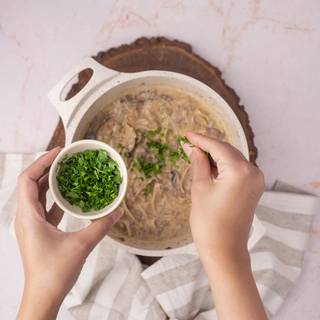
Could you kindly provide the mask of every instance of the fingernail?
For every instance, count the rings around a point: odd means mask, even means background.
[[[190,144],[186,143],[185,142],[182,146],[183,149],[187,156],[190,157],[193,150],[193,148]]]

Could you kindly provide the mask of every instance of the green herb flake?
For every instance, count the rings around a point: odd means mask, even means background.
[[[85,150],[85,151],[65,156],[59,164],[59,168],[57,178],[58,187],[63,197],[72,205],[78,206],[84,213],[93,210],[97,211],[102,209],[113,202],[118,195],[122,179],[117,162],[113,160],[105,150]]]
[[[152,174],[160,173],[162,168],[164,165],[164,163],[156,162],[154,163],[150,161],[148,161],[141,157],[139,157],[133,160],[133,167],[141,173],[147,178],[151,178],[152,176]]]
[[[188,157],[181,146],[179,146],[178,149],[174,150],[171,150],[170,155],[170,160],[173,165],[176,165],[177,161],[181,159],[190,163],[190,161]]]
[[[151,140],[147,142],[147,145],[148,149],[154,149],[158,154],[159,155],[164,155],[164,154],[169,148],[168,144],[164,144],[159,141]]]
[[[121,151],[125,148],[123,144],[119,143],[117,144],[117,148]]]
[[[147,195],[151,193],[152,193],[154,187],[154,183],[153,181],[149,183],[143,190],[144,194]]]
[[[144,135],[147,139],[150,139],[158,135],[160,135],[161,131],[161,128],[157,128],[156,130],[150,130],[145,132]]]
[[[180,145],[186,143],[191,144],[188,139],[187,137],[179,135],[177,135],[176,138],[177,143]]]
[[[178,147],[173,148],[168,144],[161,141],[163,137],[163,131],[159,128],[155,130],[150,130],[143,133],[143,137],[146,143],[147,153],[144,157],[140,157],[133,159],[133,168],[134,168],[143,175],[144,178],[151,178],[153,175],[161,173],[162,170],[166,165],[169,160],[174,166],[181,159],[190,163],[190,161],[188,157],[185,153],[182,147],[182,143],[189,143],[187,138],[179,135],[175,136],[175,140],[177,141]],[[173,135],[173,131],[170,127],[166,132]]]
[[[173,165],[176,165],[177,162],[180,158],[180,153],[176,150],[171,150],[170,155],[170,160]]]

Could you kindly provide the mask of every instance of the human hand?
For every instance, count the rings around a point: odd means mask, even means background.
[[[119,208],[112,214],[93,222],[87,227],[77,232],[63,232],[56,227],[63,217],[63,213],[55,203],[50,210],[46,212],[46,193],[48,189],[48,169],[59,152],[60,148],[55,148],[38,159],[19,176],[18,185],[19,196],[15,224],[15,229],[20,251],[22,258],[25,277],[25,284],[22,302],[17,319],[55,319],[61,303],[76,281],[86,259],[91,251],[106,234],[110,228],[121,216],[123,211]]]
[[[184,150],[191,159],[192,167],[192,186],[191,191],[192,205],[190,217],[190,223],[192,234],[209,281],[216,307],[219,320],[229,319],[248,320],[266,320],[267,317],[254,280],[250,265],[250,259],[247,247],[247,243],[255,209],[258,201],[264,189],[264,178],[260,170],[246,160],[239,151],[230,145],[195,133],[188,133],[187,137],[194,147],[184,144]],[[205,152],[209,153],[216,163],[216,168],[211,167],[208,156]]]
[[[254,213],[257,203],[264,190],[264,178],[262,172],[256,167],[245,159],[243,155],[235,148],[229,144],[194,133],[187,133],[187,137],[194,147],[184,144],[185,152],[189,155],[192,165],[192,188],[191,192],[192,200],[192,206],[190,218],[190,222],[192,234],[201,258],[214,255],[229,254],[235,255],[243,252],[247,250],[247,242]],[[208,152],[215,161],[217,168],[211,168],[207,154],[204,152]]]

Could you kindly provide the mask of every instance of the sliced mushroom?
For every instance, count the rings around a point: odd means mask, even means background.
[[[178,177],[178,174],[176,170],[172,170],[170,173],[171,178],[171,182],[174,188],[176,186]]]

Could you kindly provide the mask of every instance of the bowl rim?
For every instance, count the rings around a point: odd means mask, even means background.
[[[49,173],[49,188],[53,199],[56,204],[65,212],[69,214],[74,217],[85,220],[91,220],[101,218],[110,214],[117,208],[118,208],[125,196],[127,190],[128,182],[128,178],[127,169],[124,161],[122,157],[114,148],[109,145],[105,143],[100,141],[87,139],[83,139],[74,142],[66,146],[62,149],[54,160],[50,168]],[[119,188],[119,193],[116,199],[112,203],[108,205],[106,210],[102,209],[95,213],[94,212],[81,214],[75,212],[71,210],[62,203],[57,195],[59,193],[62,198],[62,196],[58,188],[55,187],[54,180],[56,178],[57,168],[60,162],[64,156],[68,154],[72,154],[71,150],[82,145],[89,145],[93,147],[93,149],[102,149],[107,151],[112,158],[114,160],[118,163],[121,175],[122,175],[122,183],[123,187],[121,193]],[[116,155],[118,159],[114,159],[111,155]]]

